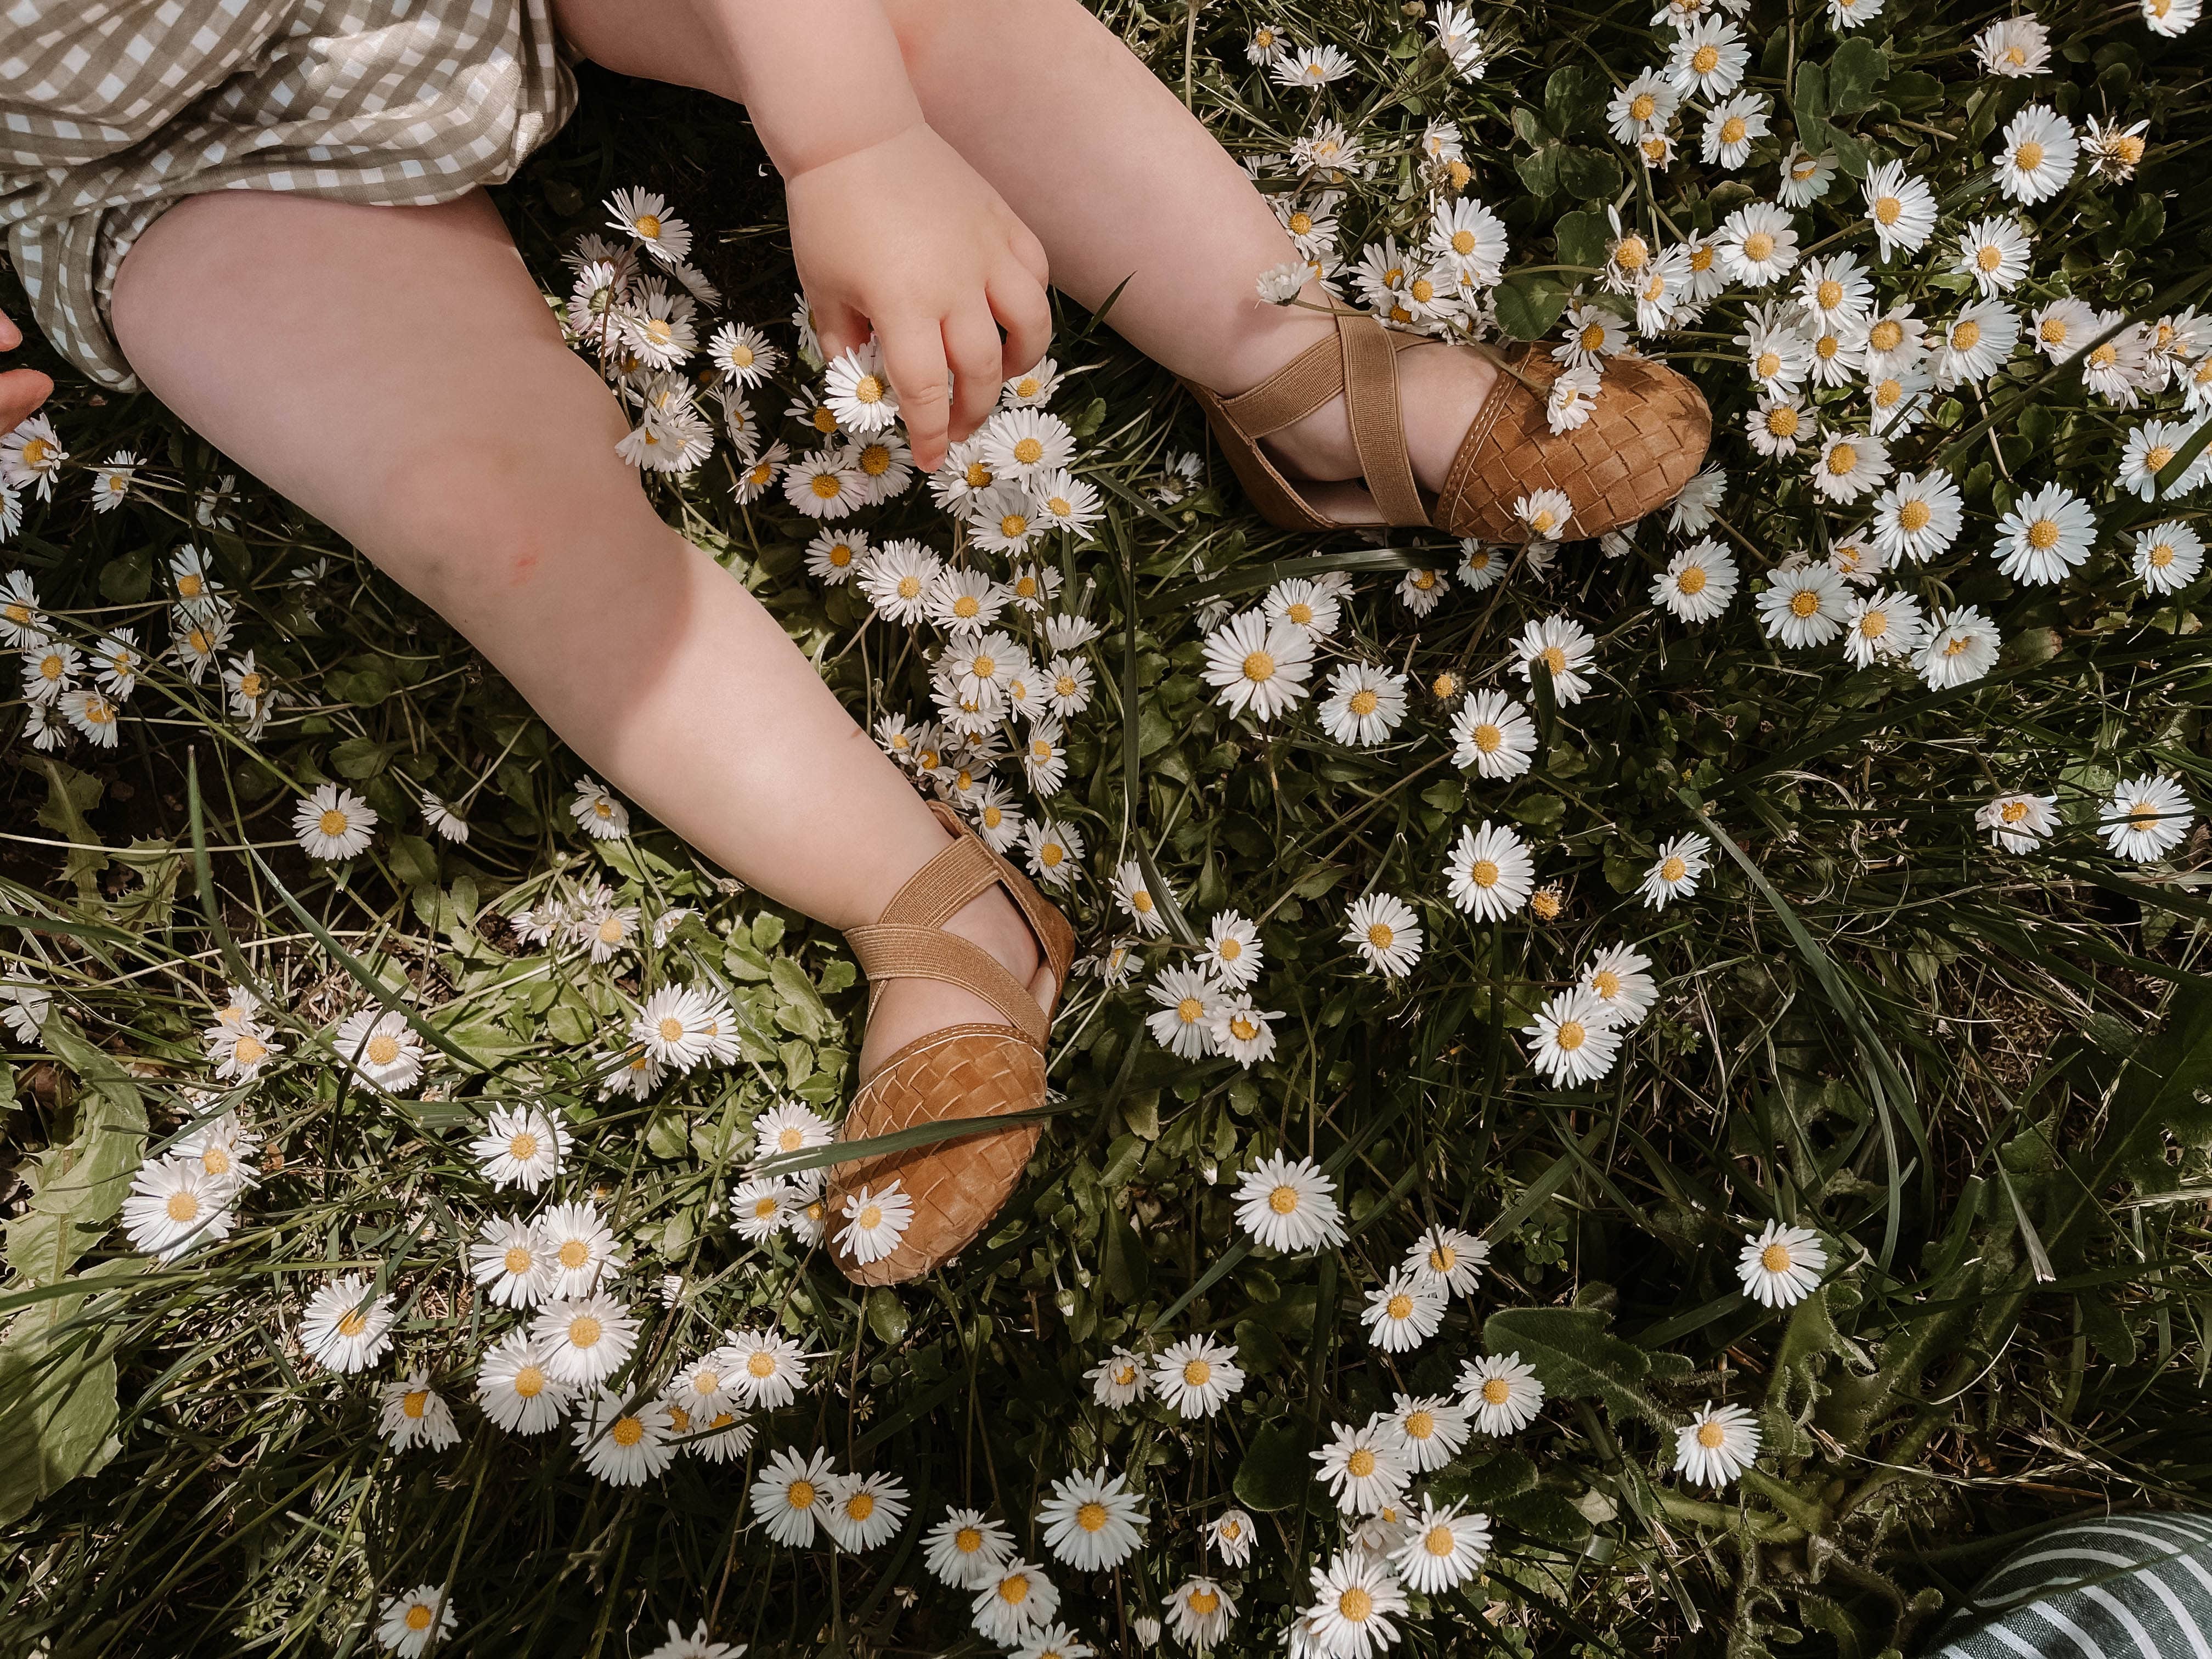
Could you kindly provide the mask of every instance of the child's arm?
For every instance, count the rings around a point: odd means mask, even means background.
[[[946,440],[965,437],[991,412],[1003,380],[1032,365],[1048,347],[1051,327],[1043,249],[992,186],[927,125],[908,78],[899,42],[878,0],[708,0],[727,33],[747,112],[786,182],[794,257],[826,356],[863,343],[872,325],[898,395],[917,465],[927,471],[941,463]]]
[[[0,435],[5,435],[36,410],[52,390],[52,382],[43,374],[27,368],[0,372]],[[22,343],[20,330],[3,314],[0,314],[0,351],[12,350]]]

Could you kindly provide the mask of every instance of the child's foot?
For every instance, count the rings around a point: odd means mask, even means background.
[[[1006,1016],[974,994],[935,980],[893,977],[882,982],[872,1000],[860,1060],[859,1079],[864,1082],[905,1044],[949,1025],[981,1023],[1004,1025]],[[961,935],[984,949],[1035,995],[1041,1007],[1050,1009],[1054,983],[1029,926],[1002,889],[994,887],[981,894],[944,924],[945,930]]]
[[[1408,456],[1419,483],[1431,493],[1441,489],[1462,439],[1490,392],[1498,371],[1492,362],[1473,350],[1440,342],[1408,348],[1397,356],[1396,368]],[[1330,483],[1359,477],[1362,469],[1352,441],[1345,398],[1340,395],[1307,417],[1261,440],[1262,447],[1287,475],[1316,483],[1303,493],[1316,508],[1343,523],[1382,523],[1368,490],[1355,483]]]

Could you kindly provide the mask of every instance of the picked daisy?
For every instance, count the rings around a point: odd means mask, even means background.
[[[864,1266],[891,1255],[913,1218],[913,1198],[902,1189],[900,1179],[896,1178],[878,1192],[865,1185],[845,1198],[841,1212],[846,1224],[836,1232],[836,1242],[857,1264]]]

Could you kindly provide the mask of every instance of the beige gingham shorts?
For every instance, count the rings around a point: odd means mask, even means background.
[[[558,128],[574,106],[575,83],[559,52],[548,0],[0,0],[0,222],[39,325],[60,350],[101,385],[129,390],[137,384],[108,328],[108,302],[116,274],[133,242],[167,207],[187,195],[227,189],[282,190],[369,204],[432,204],[506,179]]]

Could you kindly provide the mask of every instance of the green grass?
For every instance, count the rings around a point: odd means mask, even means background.
[[[192,503],[232,470],[150,400],[64,382],[57,424],[83,457],[153,456],[149,488],[94,516],[79,474],[7,551],[72,627],[165,632],[163,560],[197,537],[240,601],[240,644],[296,696],[257,743],[166,669],[140,690],[112,755],[3,754],[9,976],[53,991],[44,1049],[16,1045],[0,1197],[9,1215],[0,1346],[0,1650],[53,1656],[339,1654],[371,1649],[373,1599],[422,1581],[451,1581],[458,1638],[441,1651],[594,1656],[647,1651],[672,1619],[780,1653],[975,1652],[962,1602],[921,1571],[918,1534],[950,1501],[991,1508],[1027,1543],[1044,1486],[1103,1460],[1146,1490],[1145,1551],[1115,1575],[1056,1572],[1068,1619],[1104,1652],[1200,1569],[1196,1527],[1232,1499],[1259,1513],[1262,1553],[1234,1582],[1231,1651],[1271,1651],[1340,1529],[1305,1454],[1332,1423],[1443,1389],[1466,1357],[1540,1352],[1553,1396],[1537,1425],[1429,1484],[1490,1510],[1498,1546],[1486,1578],[1411,1620],[1405,1650],[1621,1654],[1911,1650],[2008,1544],[2060,1516],[2212,1498],[2205,1422],[2212,994],[2202,973],[2206,897],[2201,828],[2171,865],[2112,861],[2092,825],[2115,779],[2155,767],[2212,801],[2203,585],[2147,599],[2124,566],[2133,526],[2203,507],[2112,489],[2124,416],[2018,356],[1985,394],[1946,399],[1912,447],[1959,478],[1969,519],[1954,556],[1915,574],[1930,596],[1994,614],[2009,642],[1988,679],[1931,694],[1911,676],[1777,649],[1744,597],[1698,630],[1647,603],[1666,538],[1614,561],[1571,548],[1415,622],[1389,587],[1407,566],[1456,555],[1441,538],[1394,538],[1388,552],[1267,529],[1216,465],[1196,495],[1167,507],[1148,492],[1171,450],[1206,447],[1162,372],[1068,309],[1056,355],[1087,370],[1057,404],[1110,498],[1107,533],[1056,550],[1068,594],[1091,592],[1100,699],[1072,732],[1057,811],[1092,850],[1074,905],[1087,944],[1111,936],[1112,868],[1150,860],[1200,928],[1212,910],[1261,917],[1264,1006],[1284,1010],[1280,1052],[1250,1073],[1174,1060],[1141,1035],[1142,990],[1077,981],[1054,1082],[1062,1107],[1002,1223],[940,1279],[858,1300],[818,1252],[746,1247],[711,1212],[749,1149],[754,1113],[792,1093],[833,1109],[847,1092],[862,994],[836,936],[740,889],[642,825],[634,841],[587,843],[564,810],[578,767],[514,694],[425,611],[284,503],[244,480],[197,532]],[[489,1339],[514,1322],[468,1285],[462,1253],[492,1194],[465,1151],[489,1103],[539,1100],[580,1126],[564,1197],[599,1191],[636,1259],[642,1387],[731,1327],[776,1320],[824,1354],[816,1386],[762,1427],[909,1482],[917,1520],[864,1558],[771,1547],[741,1504],[746,1466],[682,1460],[635,1490],[592,1480],[565,1436],[502,1436],[466,1400]],[[2203,295],[2212,225],[2195,187],[2212,125],[2203,43],[2152,41],[2089,8],[2050,8],[2060,73],[2039,82],[1980,82],[1959,43],[1984,16],[1896,0],[1867,36],[1936,90],[1836,118],[1844,138],[1968,182],[1992,132],[2032,93],[2151,124],[2152,155],[2132,184],[2083,188],[2037,213],[2036,292],[2152,315]],[[1613,159],[1589,106],[1657,54],[1644,5],[1486,14],[1498,63],[1484,81],[1449,83],[1394,7],[1273,13],[1300,38],[1344,43],[1362,61],[1340,101],[1370,130],[1413,136],[1440,106],[1467,129],[1475,189],[1506,218],[1516,268],[1547,264],[1619,185],[1627,211],[1708,229],[1744,194],[1686,159],[1650,196]],[[728,303],[786,344],[793,285],[773,184],[739,114],[696,94],[588,76],[579,118],[500,198],[541,276],[558,289],[557,253],[611,186],[639,182],[671,195]],[[1209,701],[1193,613],[1307,571],[1363,573],[1340,641],[1411,673],[1414,712],[1395,741],[1352,751],[1307,718],[1255,731]],[[276,1011],[284,1056],[246,1108],[280,1152],[228,1240],[157,1271],[109,1228],[138,1158],[177,1134],[225,982],[251,980]],[[810,527],[777,504],[740,509],[720,459],[655,497],[783,619],[856,714],[920,711],[921,653],[799,568]],[[1438,672],[1489,670],[1526,617],[1565,611],[1599,636],[1607,681],[1583,703],[1544,701],[1535,769],[1510,785],[1478,785],[1452,766]],[[420,1360],[455,1403],[463,1443],[445,1455],[386,1451],[371,1389],[305,1366],[293,1336],[300,1301],[335,1269],[374,1274],[398,1296],[400,1363]],[[1802,465],[1753,468],[1740,419],[1748,404],[1729,301],[1668,348],[1708,389],[1731,473],[1723,526],[1746,575],[1841,525],[1807,490]],[[1307,113],[1246,70],[1243,4],[1103,12],[1240,153],[1282,148]],[[1516,1030],[1596,945],[1638,939],[1661,963],[1667,994],[1596,1085],[1553,1091],[1528,1071]],[[731,986],[745,1028],[741,1064],[642,1103],[598,1100],[589,1053],[672,972]],[[1187,1428],[1155,1408],[1107,1413],[1081,1375],[1115,1344],[1204,1332],[1237,1341],[1253,1382],[1221,1417]],[[1357,1321],[1366,1292],[1432,1220],[1492,1243],[1492,1273],[1441,1335],[1396,1359],[1370,1351]],[[1279,1260],[1242,1239],[1229,1213],[1234,1172],[1282,1146],[1322,1159],[1338,1178],[1353,1237],[1342,1253]],[[529,896],[604,880],[628,902],[698,910],[665,948],[600,970],[520,946],[504,919]],[[1472,928],[1441,902],[1443,851],[1462,822],[1509,818],[1565,893],[1559,918]],[[1996,518],[2030,482],[2057,479],[2096,501],[2105,535],[2085,570],[2055,588],[2021,588],[1987,556]],[[328,1033],[370,996],[402,1000],[447,1046],[429,1087],[366,1096],[330,1061]],[[1674,1425],[1707,1398],[1758,1407],[1768,1439],[1757,1474],[1715,1498],[1668,1474]],[[1747,1303],[1732,1263],[1767,1218],[1816,1225],[1838,1263],[1830,1284],[1791,1313]],[[1359,972],[1337,939],[1346,901],[1390,890],[1425,908],[1428,952],[1404,988]],[[342,881],[289,845],[295,791],[349,780],[387,816]],[[1796,90],[1835,40],[1809,7],[1760,6],[1753,85]],[[2067,824],[2044,854],[1990,850],[1971,822],[1995,787],[2054,790]],[[1660,840],[1706,824],[1725,848],[1696,899],[1653,914],[1632,897]],[[413,793],[474,793],[465,850],[421,839]],[[1407,168],[1357,204],[1379,227],[1419,205]],[[1561,293],[1526,277],[1515,302],[1547,325]],[[1824,203],[1812,239],[1849,231],[1855,192]],[[943,519],[912,501],[886,517],[942,539]],[[326,555],[331,580],[310,597],[285,574]]]

